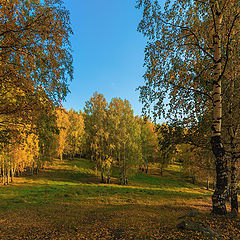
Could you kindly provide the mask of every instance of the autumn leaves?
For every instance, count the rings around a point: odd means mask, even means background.
[[[154,125],[147,120],[145,122],[142,118],[134,116],[133,111],[130,104],[127,100],[123,100],[119,98],[113,98],[109,104],[106,101],[106,100],[102,94],[94,93],[90,100],[86,102],[84,116],[86,135],[87,149],[89,153],[91,160],[95,162],[96,169],[98,169],[101,173],[101,178],[102,182],[110,183],[110,181],[113,165],[119,169],[119,182],[123,185],[128,184],[128,176],[140,166],[144,164],[147,166],[147,162],[151,157],[153,155],[157,145],[157,137]]]
[[[69,16],[68,12],[59,0],[53,1],[49,0],[43,1],[26,1],[17,0],[13,1],[2,1],[0,8],[0,160],[1,174],[3,183],[9,182],[9,176],[13,177],[16,173],[20,174],[26,168],[34,169],[43,166],[45,161],[51,159],[54,155],[55,134],[57,134],[57,130],[55,122],[54,105],[58,103],[59,99],[64,99],[68,91],[68,83],[72,78],[72,59],[69,38],[71,31]]]

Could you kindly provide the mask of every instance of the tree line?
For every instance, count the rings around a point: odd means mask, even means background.
[[[38,118],[38,125],[22,129],[15,126],[16,133],[11,132],[12,140],[5,144],[0,153],[1,159],[0,165],[1,169],[2,183],[7,184],[13,181],[15,176],[20,176],[23,174],[32,174],[36,173],[57,158],[61,161],[65,158],[70,160],[75,157],[83,157],[93,162],[96,173],[100,173],[100,182],[109,184],[111,180],[113,168],[117,169],[119,184],[124,185],[128,184],[129,177],[137,171],[148,173],[151,164],[159,164],[161,176],[170,163],[177,162],[182,166],[182,172],[195,184],[197,179],[207,181],[207,188],[209,184],[213,167],[213,158],[209,157],[207,163],[205,158],[201,157],[204,151],[193,145],[188,143],[187,140],[190,131],[177,126],[171,126],[164,123],[160,124],[153,123],[149,118],[145,117],[134,116],[134,113],[129,102],[120,98],[113,98],[109,104],[102,94],[95,92],[93,96],[85,104],[84,111],[77,112],[72,109],[68,111],[64,108],[60,106],[56,106],[50,109]],[[205,173],[208,177],[207,179],[203,178]]]
[[[159,124],[152,122],[150,118],[135,116],[133,111],[129,102],[120,98],[114,98],[108,103],[102,94],[95,92],[93,96],[85,104],[84,112],[77,112],[73,110],[67,111],[63,108],[57,108],[57,124],[60,131],[57,137],[57,154],[60,159],[64,158],[82,157],[86,158],[93,162],[96,172],[100,172],[100,179],[102,183],[110,183],[112,175],[113,168],[118,169],[118,174],[119,183],[123,185],[128,184],[128,180],[129,176],[137,171],[148,173],[149,166],[154,163],[159,164],[161,176],[164,170],[170,163],[177,162],[181,167],[183,174],[191,179],[192,183],[196,183],[197,179],[200,181],[205,181],[208,189],[211,180],[214,186],[214,159],[210,151],[199,147],[191,141],[192,137],[196,130],[192,129],[183,128],[177,125]]]

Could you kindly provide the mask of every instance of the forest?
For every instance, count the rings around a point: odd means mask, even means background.
[[[72,81],[82,81],[74,79],[73,56],[71,37],[74,33],[72,28],[70,13],[62,0],[0,0],[0,203],[0,239],[240,239],[240,225],[238,199],[239,190],[240,126],[239,104],[240,68],[240,4],[238,0],[165,0],[137,0],[135,5],[141,18],[137,31],[147,39],[145,52],[143,84],[138,84],[139,99],[142,104],[142,115],[136,115],[129,100],[114,95],[109,102],[100,91],[94,91],[85,103],[83,110],[67,109],[64,105]]]

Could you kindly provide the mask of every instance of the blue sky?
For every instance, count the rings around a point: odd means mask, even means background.
[[[71,39],[73,51],[74,67],[74,79],[70,86],[71,93],[68,95],[66,101],[62,104],[68,109],[83,110],[85,103],[93,94],[96,91],[103,94],[109,103],[113,97],[119,97],[129,100],[136,115],[140,115],[142,106],[139,102],[139,92],[135,90],[138,86],[143,84],[142,76],[144,72],[143,64],[144,62],[144,50],[146,41],[141,34],[137,32],[137,26],[141,19],[141,12],[135,8],[135,0],[65,0],[65,6],[70,12],[74,34]]]

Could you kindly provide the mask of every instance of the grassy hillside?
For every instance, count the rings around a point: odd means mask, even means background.
[[[238,219],[234,220],[227,218],[216,218],[209,215],[211,207],[211,192],[187,182],[183,179],[176,169],[172,168],[162,178],[158,173],[158,169],[151,169],[149,174],[137,173],[131,177],[128,186],[119,186],[117,178],[112,179],[112,185],[101,184],[99,180],[99,174],[94,171],[88,160],[80,159],[57,161],[39,173],[39,176],[19,177],[13,185],[0,187],[0,239],[206,239],[200,232],[180,231],[176,229],[176,224],[181,220],[177,219],[193,209],[198,209],[201,213],[196,219],[214,228],[220,234],[227,235],[225,239],[231,239],[230,236],[239,237],[238,229],[240,223]]]

